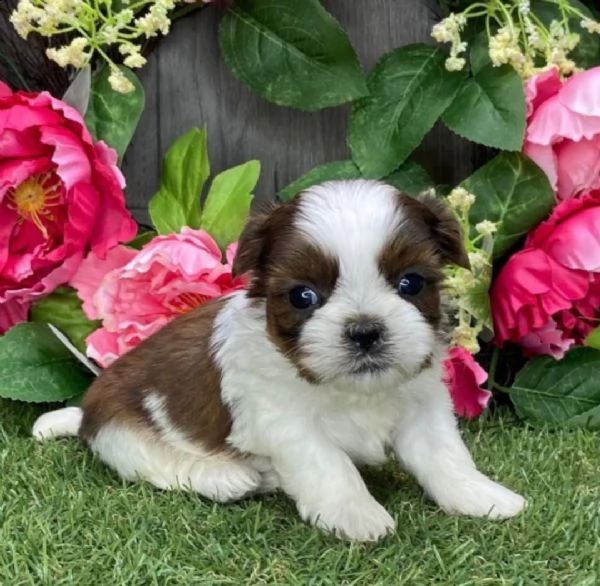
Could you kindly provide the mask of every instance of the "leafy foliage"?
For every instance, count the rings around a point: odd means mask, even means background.
[[[365,177],[372,178],[385,177],[399,167],[410,155],[457,95],[466,77],[465,72],[448,72],[445,67],[445,54],[441,50],[426,45],[416,44],[397,49],[383,56],[368,77],[370,95],[355,102],[351,115],[348,132],[348,143],[354,160]]]
[[[0,338],[0,397],[27,402],[47,402],[60,401],[81,395],[88,386],[93,378],[58,339],[45,324],[29,322],[15,326]]]
[[[84,353],[86,348],[85,340],[96,329],[101,326],[101,322],[89,320],[83,311],[82,304],[75,290],[67,287],[59,287],[50,295],[37,302],[32,309],[30,317],[32,321],[43,323],[51,323],[64,333],[78,350]]]
[[[570,351],[559,361],[547,356],[530,360],[517,375],[513,384],[509,391],[518,415],[534,425],[547,424],[551,425],[566,424],[574,426],[600,429],[600,363],[600,351],[590,348],[578,348]]]
[[[522,80],[513,68],[507,65],[496,67],[492,64],[485,45],[487,37],[481,36],[471,51],[470,58],[472,74],[465,82],[452,103],[442,116],[443,122],[453,131],[463,137],[483,145],[509,151],[520,150],[523,143],[526,119],[526,104]]]
[[[219,39],[222,53],[233,74],[254,91],[266,99],[283,106],[290,106],[309,111],[337,105],[366,95],[367,87],[359,62],[346,34],[335,19],[323,8],[318,0],[236,0],[230,7],[220,24]]]
[[[500,257],[517,241],[547,216],[555,203],[553,192],[547,178],[540,168],[525,156],[519,153],[501,153],[488,163],[479,169],[462,183],[463,187],[477,196],[470,212],[470,221],[471,227],[485,219],[497,223],[497,231],[494,242],[494,257]]]
[[[120,69],[125,76],[136,88],[133,92],[126,94],[115,92],[110,85],[108,80],[110,73],[109,67],[105,67],[96,75],[92,78],[91,95],[85,117],[85,124],[95,140],[102,140],[116,150],[121,161],[139,122],[145,103],[145,95],[143,86],[135,74],[126,67],[120,66]]]

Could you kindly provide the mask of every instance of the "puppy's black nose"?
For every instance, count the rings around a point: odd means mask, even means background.
[[[382,328],[380,325],[371,323],[361,323],[349,327],[347,331],[347,335],[356,348],[366,352],[370,350],[380,342],[383,334]]]

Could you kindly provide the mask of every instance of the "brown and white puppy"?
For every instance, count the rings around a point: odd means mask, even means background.
[[[84,397],[82,408],[69,408],[41,416],[33,431],[37,438],[78,433],[102,459],[125,479],[140,477],[161,488],[185,487],[213,500],[228,501],[279,487],[295,500],[302,518],[347,539],[376,540],[394,529],[394,520],[370,494],[355,465],[379,465],[386,460],[388,446],[444,511],[476,516],[511,517],[525,506],[523,498],[482,475],[476,468],[458,432],[440,367],[445,352],[440,295],[443,267],[447,264],[469,265],[458,224],[444,204],[432,197],[413,199],[382,183],[359,180],[328,183],[310,188],[295,199],[251,220],[240,240],[233,272],[252,276],[248,289],[205,305],[177,319],[117,361],[100,375]]]

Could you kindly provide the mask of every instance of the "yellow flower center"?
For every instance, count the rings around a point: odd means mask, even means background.
[[[48,231],[42,220],[54,220],[51,208],[60,205],[62,198],[61,185],[59,180],[52,172],[40,175],[33,175],[21,183],[15,188],[10,189],[7,195],[10,207],[16,210],[20,217],[18,222],[31,221],[42,233],[44,238],[48,238]]]

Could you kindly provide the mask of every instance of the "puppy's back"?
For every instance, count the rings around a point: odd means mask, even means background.
[[[222,447],[231,427],[230,414],[221,401],[221,373],[213,359],[210,347],[214,320],[227,300],[219,299],[205,304],[177,318],[116,361],[99,376],[86,393],[82,402],[83,418],[79,434],[89,444],[104,425],[113,422],[133,430],[161,432],[153,407],[159,405],[169,423],[191,441],[200,443],[205,449],[217,449]]]

